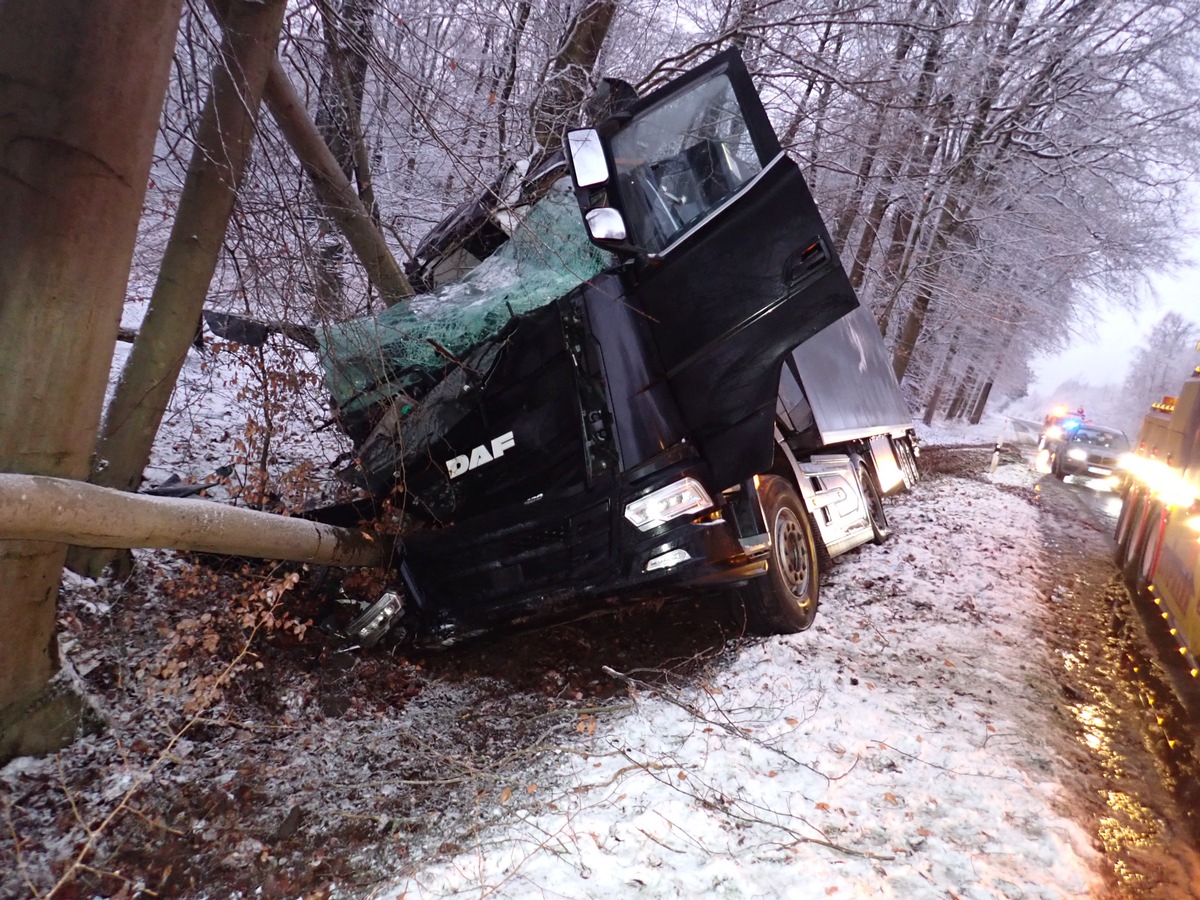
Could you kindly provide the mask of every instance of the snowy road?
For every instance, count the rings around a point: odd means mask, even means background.
[[[1114,896],[1168,898],[1200,896],[1200,864],[1196,851],[1200,833],[1200,768],[1197,756],[1195,681],[1178,669],[1173,646],[1153,611],[1133,602],[1111,560],[1111,533],[1120,507],[1119,498],[1084,484],[1061,483],[1047,474],[1035,485],[1040,490],[1045,553],[1050,563],[1049,597],[1061,625],[1049,638],[1059,665],[1054,675],[1062,691],[1061,711],[1073,719],[1078,748],[1079,794],[1090,813],[1091,829],[1104,854],[1101,858]]]

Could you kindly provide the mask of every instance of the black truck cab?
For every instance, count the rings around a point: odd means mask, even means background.
[[[915,479],[908,419],[872,319],[860,306],[798,167],[781,148],[738,52],[728,50],[595,127],[569,133],[561,181],[521,215],[510,215],[511,238],[462,280],[417,305],[429,318],[347,329],[333,344],[339,408],[359,446],[357,478],[376,494],[388,493],[429,526],[403,535],[397,548],[410,599],[425,637],[442,640],[510,624],[568,616],[611,602],[715,585],[743,591],[752,623],[765,632],[806,628],[816,608],[819,561],[888,532],[879,496],[888,488]],[[404,352],[425,329],[460,339],[458,347],[433,339],[433,364],[415,365]],[[455,328],[435,325],[453,309]],[[813,365],[823,353],[839,362]]]

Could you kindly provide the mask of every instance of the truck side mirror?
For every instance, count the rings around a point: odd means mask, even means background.
[[[568,132],[568,156],[573,179],[577,187],[582,188],[605,184],[610,177],[603,144],[596,129],[579,129]]]
[[[635,249],[628,244],[628,230],[622,213],[609,205],[611,173],[607,160],[605,144],[598,130],[589,128],[569,131],[567,135],[567,156],[577,198],[589,235],[593,242],[610,250],[627,251]]]
[[[622,216],[617,210],[610,207],[600,207],[589,210],[585,215],[585,221],[590,235],[594,241],[611,241],[624,242],[627,237],[626,225]]]

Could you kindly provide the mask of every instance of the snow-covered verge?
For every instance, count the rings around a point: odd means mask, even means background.
[[[1041,563],[1032,471],[1015,463],[987,476],[988,451],[929,448],[927,480],[888,505],[895,536],[840,559],[823,588],[822,612],[810,633],[756,641],[722,633],[711,598],[657,610],[648,608],[428,656],[341,655],[315,627],[323,597],[319,574],[216,561],[144,553],[131,581],[67,579],[61,603],[61,633],[71,670],[107,719],[107,727],[50,759],[19,759],[0,771],[0,897],[42,896],[66,878],[56,896],[315,897],[621,897],[734,896],[1057,897],[1090,895],[1099,885],[1089,835],[1073,821],[1064,765],[1054,750],[1063,727],[1052,720],[1050,665],[1040,635],[1050,625],[1037,588]]]
[[[803,635],[746,643],[698,684],[652,685],[631,681],[634,711],[589,717],[587,746],[571,748],[552,782],[536,785],[537,803],[514,816],[504,813],[510,796],[532,788],[516,780],[480,798],[484,819],[497,822],[454,858],[404,877],[385,896],[628,897],[1056,897],[1088,895],[1096,884],[1089,836],[1065,814],[1046,701],[1047,649],[1038,635],[1047,625],[1036,589],[1039,552],[1037,511],[1021,494],[1033,480],[1024,466],[1004,466],[994,481],[951,476],[931,479],[888,510],[898,536],[841,561],[825,588],[817,626]]]

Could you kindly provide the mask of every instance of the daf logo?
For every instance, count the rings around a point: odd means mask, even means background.
[[[514,433],[510,431],[493,439],[489,445],[479,445],[472,450],[469,455],[464,454],[447,460],[446,466],[449,477],[453,479],[466,472],[496,459],[503,455],[505,451],[515,447]]]

